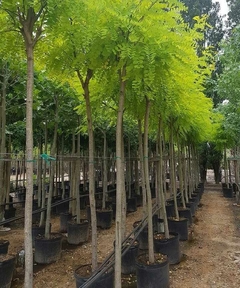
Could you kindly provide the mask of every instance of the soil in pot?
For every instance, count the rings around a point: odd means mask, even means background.
[[[186,218],[179,218],[179,220],[175,218],[168,218],[168,224],[169,230],[170,232],[174,232],[179,234],[179,240],[184,241],[188,240],[188,219]]]
[[[42,235],[37,236],[35,239],[35,255],[34,253],[35,262],[39,264],[47,264],[55,262],[60,259],[61,255],[62,245],[62,235],[58,233],[51,233],[49,239],[47,239]]]
[[[76,223],[76,220],[68,221],[67,226],[67,233],[68,235],[67,240],[69,244],[78,245],[87,242],[89,237],[89,221],[86,219],[81,219],[80,223]]]
[[[94,281],[86,287],[93,288],[113,288],[114,286],[114,269],[112,266],[111,268],[102,274],[97,277],[95,281]],[[86,264],[88,265],[82,265],[77,268],[74,273],[74,275],[76,282],[76,288],[80,288],[92,275],[92,268],[91,264]]]
[[[181,258],[180,247],[179,238],[179,234],[177,233],[171,232],[169,236],[169,238],[166,238],[164,233],[155,233],[154,236],[154,250],[156,253],[160,253],[168,256],[169,265],[170,264],[177,264],[180,262]]]
[[[11,286],[12,279],[16,261],[16,256],[12,255],[0,255],[0,288],[10,288]]]
[[[0,254],[7,254],[8,253],[9,241],[8,240],[0,239]]]
[[[156,253],[154,254],[155,258],[155,262],[153,263],[149,263],[148,253],[145,253],[138,256],[136,261],[136,265],[137,287],[140,288],[145,288],[149,287],[154,288],[168,288],[169,286],[169,263],[166,255],[164,255],[160,253]]]
[[[103,229],[107,229],[111,228],[112,224],[113,216],[113,210],[105,209],[106,210],[101,209],[103,210],[96,210],[97,224],[97,226]]]

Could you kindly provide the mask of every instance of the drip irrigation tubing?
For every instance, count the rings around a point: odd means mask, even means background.
[[[24,214],[23,216],[13,217],[6,220],[0,222],[0,226],[4,225],[5,224],[13,222],[24,218],[25,216]],[[52,204],[51,203],[51,208],[55,207],[66,202],[68,202],[74,200],[75,200],[75,198],[69,197],[70,198],[66,198],[58,201]],[[32,211],[32,215],[35,214],[42,212],[47,210],[47,207],[43,208],[40,208],[36,210]],[[12,202],[11,201],[11,205],[13,203],[13,204],[17,202]],[[21,203],[24,202],[26,201],[21,201]]]
[[[115,261],[115,250],[113,250],[113,251],[101,264],[93,274],[92,276],[88,278],[86,282],[80,287],[77,288],[86,288],[97,280],[101,275],[107,271],[114,265]],[[122,242],[122,250],[121,256],[125,255],[126,253],[130,248],[132,243],[136,240],[140,233],[145,227],[147,224],[147,217],[148,219],[147,215],[140,223],[139,225],[132,230],[129,234]],[[152,217],[159,209],[157,203],[153,206],[153,210]],[[135,235],[134,236],[131,240],[130,245],[127,245],[123,246],[130,238],[133,233]]]

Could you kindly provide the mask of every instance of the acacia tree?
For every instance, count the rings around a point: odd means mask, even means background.
[[[26,160],[27,162],[26,167],[27,171],[26,175],[27,179],[27,188],[25,212],[24,238],[25,240],[25,281],[24,283],[25,287],[32,287],[33,268],[32,245],[32,234],[31,236],[32,219],[31,215],[32,211],[33,178],[33,138],[32,115],[34,80],[34,49],[42,34],[44,29],[46,28],[46,21],[48,17],[48,11],[54,12],[50,9],[52,4],[55,4],[54,1],[43,0],[38,2],[32,1],[17,1],[13,0],[3,1],[0,2],[1,13],[4,13],[5,17],[1,17],[1,27],[3,27],[2,31],[18,33],[18,38],[20,34],[22,38],[22,48],[26,51],[27,69],[26,107]]]

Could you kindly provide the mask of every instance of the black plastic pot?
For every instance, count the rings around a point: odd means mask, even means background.
[[[148,249],[148,227],[146,227],[148,226],[144,227],[142,231],[141,231],[137,237],[137,239],[139,243],[139,249],[145,250]],[[141,222],[142,221],[137,221],[133,223],[133,227],[136,228]]]
[[[154,236],[154,251],[158,253],[161,253],[168,256],[169,265],[170,264],[177,264],[180,262],[181,258],[180,247],[179,238],[179,234],[177,233],[171,232],[170,234],[170,238],[165,238],[165,234],[163,233],[155,233]]]
[[[124,255],[122,257],[122,261],[121,265],[122,273],[125,274],[135,274],[136,272],[136,258],[138,254],[139,248],[139,242],[137,241],[135,241],[128,249]],[[128,242],[126,245],[130,245]]]
[[[70,221],[72,217],[72,214],[67,212],[63,213],[60,213],[60,232],[62,233],[66,233],[67,231],[67,225],[68,221]]]
[[[114,286],[114,270],[112,266],[108,271],[97,277],[95,281],[91,284],[86,287],[90,288],[113,288]],[[90,277],[91,276],[90,274],[87,278],[85,275],[83,276],[82,277],[81,272],[82,268],[85,272],[86,268],[90,271],[91,271],[91,264],[86,264],[88,265],[82,265],[77,268],[74,273],[74,275],[76,282],[76,288],[80,288]]]
[[[47,239],[42,236],[37,236],[35,239],[35,255],[34,253],[35,258],[35,262],[41,264],[47,264],[55,262],[61,258],[62,242],[62,235],[58,233],[51,233],[50,235],[50,239]]]
[[[224,188],[222,189],[223,191],[223,196],[226,198],[233,198],[233,189],[231,188]]]
[[[187,218],[188,220],[188,225],[191,225],[192,223],[192,216],[190,208],[185,208],[187,209],[182,208],[178,208],[179,216],[181,218]]]
[[[62,203],[56,206],[55,209],[55,213],[58,214],[62,213],[66,212],[65,213],[69,211],[69,202],[65,202],[63,203]]]
[[[34,225],[32,227],[32,245],[34,249],[35,245],[35,238],[38,236],[43,236],[45,233],[45,225],[42,226]],[[51,232],[51,222],[50,224],[50,234]]]
[[[86,219],[82,219],[80,224],[79,222],[79,224],[74,221],[68,221],[67,224],[67,231],[68,235],[67,240],[69,244],[78,245],[87,242],[89,237],[89,221]]]
[[[16,212],[16,208],[12,207],[10,209],[10,206],[8,210],[7,208],[4,213],[4,218],[6,219],[10,219],[14,217],[15,217]]]
[[[151,196],[152,198],[156,198],[156,187],[151,187]]]
[[[7,254],[8,253],[9,241],[8,240],[4,240],[0,239],[0,254]]]
[[[175,217],[175,215],[174,204],[170,203],[168,203],[164,206],[166,207],[166,211],[167,217]]]
[[[136,195],[137,201],[137,207],[139,207],[143,205],[143,200],[142,195],[138,194]]]
[[[186,203],[186,207],[190,209],[192,217],[193,216],[195,215],[195,213],[196,206],[193,200],[189,200],[189,203]]]
[[[169,230],[170,232],[174,232],[179,234],[179,240],[185,241],[188,240],[188,219],[186,218],[181,218],[178,220],[177,220],[174,218],[168,218],[168,224]]]
[[[139,261],[139,257],[142,257],[143,255],[138,255],[136,262],[136,266],[137,286],[139,288],[145,288],[149,287],[154,288],[168,288],[169,286],[169,263],[166,256],[162,262],[157,262],[153,264],[146,264]],[[143,254],[146,257],[146,261],[147,263],[147,254]]]
[[[112,224],[113,216],[113,210],[97,210],[96,212],[97,222],[97,226],[103,229],[107,229],[111,228]]]
[[[0,288],[10,288],[11,286],[12,279],[15,266],[16,258],[16,256],[8,256],[6,259],[5,255],[0,256]]]
[[[191,194],[191,198],[195,200],[197,202],[197,206],[200,202],[200,193],[199,192],[195,192]]]
[[[127,199],[127,212],[133,212],[137,211],[137,199],[136,197],[132,197],[132,198]]]

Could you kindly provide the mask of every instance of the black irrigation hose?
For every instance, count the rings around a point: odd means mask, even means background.
[[[13,222],[17,220],[23,219],[26,216],[24,215],[22,216],[14,217],[0,222],[0,226],[4,225],[5,224]],[[61,204],[67,202],[74,200],[76,198],[68,197],[70,198],[66,198],[58,201],[52,204],[51,203],[51,208],[52,208]],[[32,211],[32,215],[35,214],[42,212],[47,210],[47,207],[43,208],[42,208]],[[12,202],[15,203],[17,202]]]
[[[87,279],[87,281],[80,287],[82,288],[86,288],[99,278],[102,274],[109,270],[114,264],[115,260],[114,255],[115,255],[115,251],[113,249],[113,251],[98,268],[91,277]],[[123,239],[122,245],[127,242],[130,238],[133,233],[134,235],[134,236],[131,241],[130,244],[134,243],[134,242],[137,238],[142,230],[144,229],[147,224],[147,215],[140,223],[139,225],[134,228],[124,240]],[[131,245],[126,246],[122,247],[122,256],[126,254],[126,252],[130,249]],[[154,215],[159,209],[157,204],[156,203],[153,207],[153,211],[152,215]]]

